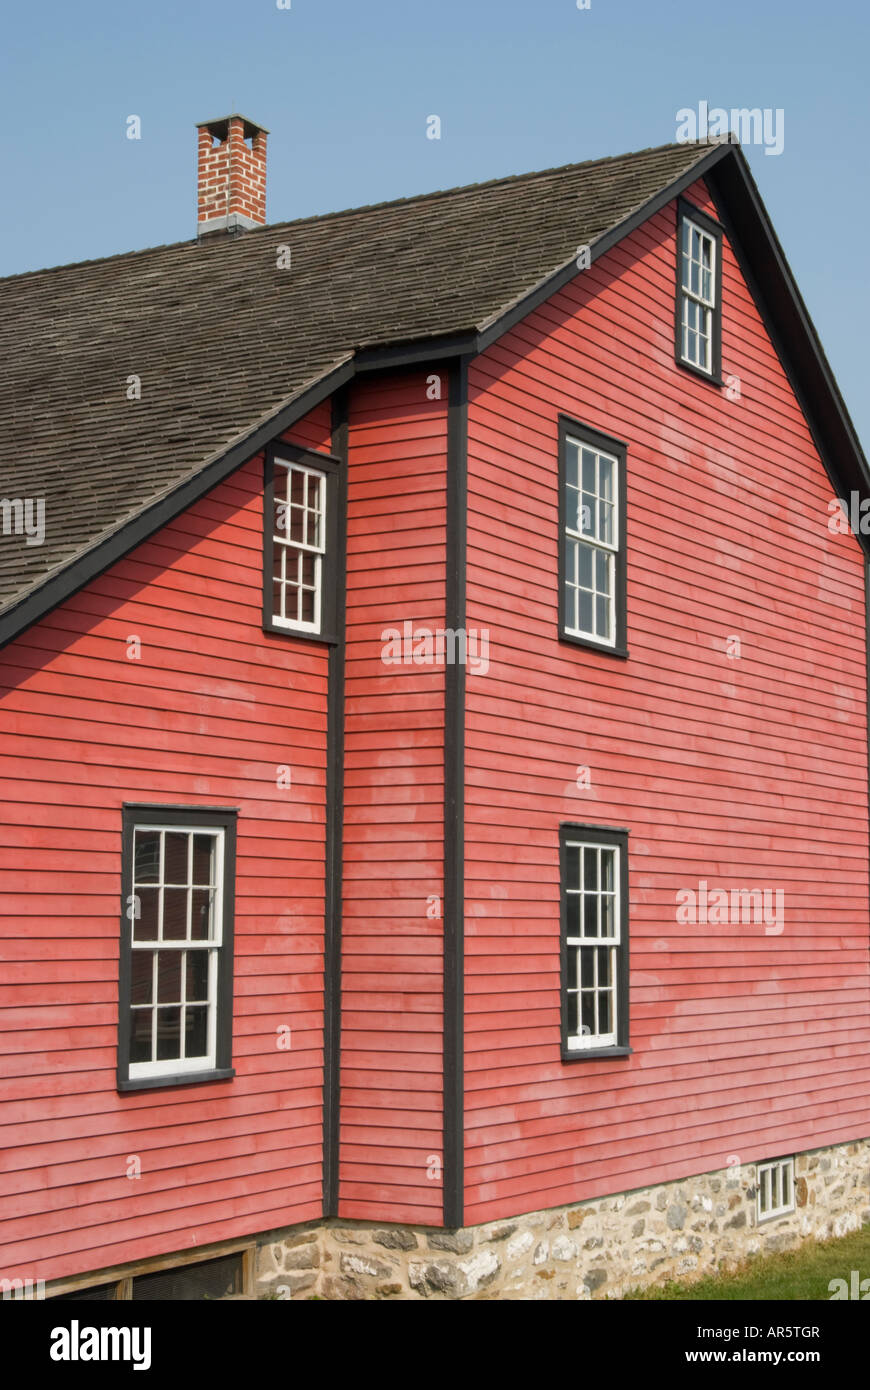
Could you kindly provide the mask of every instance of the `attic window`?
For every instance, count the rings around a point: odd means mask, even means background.
[[[692,204],[681,201],[678,207],[677,279],[676,318],[676,356],[679,364],[719,383],[721,379],[721,227]]]
[[[331,641],[334,625],[334,578],[338,556],[336,542],[338,462],[330,457],[292,446],[278,446],[267,456],[264,495],[264,627],[268,630]]]

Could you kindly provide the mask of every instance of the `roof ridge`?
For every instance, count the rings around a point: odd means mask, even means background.
[[[687,141],[676,142],[555,166],[514,175],[508,175],[397,198],[335,210],[286,221],[270,223],[250,229],[240,240],[247,241],[253,235],[316,223],[415,203],[421,203],[528,181],[582,169],[587,169],[679,149],[694,148],[704,153],[720,141]],[[196,248],[202,244],[194,237],[180,241],[119,252],[106,256],[14,273],[8,276],[0,276],[0,286],[18,280],[155,254],[183,247]],[[208,246],[231,244],[232,238],[201,243]]]

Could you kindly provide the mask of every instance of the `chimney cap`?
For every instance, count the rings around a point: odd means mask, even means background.
[[[251,120],[240,113],[235,112],[219,118],[196,122],[197,129],[206,129],[224,139],[228,131],[228,122],[234,119],[243,120],[245,139],[260,132],[268,134],[270,130]]]

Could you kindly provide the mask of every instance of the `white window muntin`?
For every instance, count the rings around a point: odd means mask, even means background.
[[[292,630],[317,632],[321,630],[323,602],[323,569],[325,552],[327,479],[324,473],[299,463],[274,460],[273,583],[278,585],[280,598],[279,611],[272,614],[275,625]],[[307,592],[313,596],[313,616],[307,620],[303,615],[304,596]],[[283,496],[278,493],[279,469],[286,471],[286,479]],[[312,570],[310,581],[306,575],[306,563]]]
[[[137,888],[158,889],[158,936],[152,940],[136,940],[136,914],[132,918],[131,951],[149,951],[154,955],[151,1004],[135,1007],[151,1013],[152,1054],[156,1045],[157,982],[156,977],[158,951],[208,951],[207,1046],[205,1054],[190,1058],[176,1058],[129,1063],[130,1080],[203,1071],[216,1068],[217,1032],[217,995],[219,950],[223,943],[223,900],[225,831],[216,826],[164,825],[144,823],[133,828],[133,869],[132,892],[136,903]],[[207,885],[193,885],[194,838],[197,834],[207,836],[214,841],[214,875],[209,936],[205,939],[191,939],[193,890]],[[186,937],[179,940],[166,940],[163,934],[164,890],[168,887],[188,888],[186,911]],[[188,839],[187,885],[164,882],[166,833],[187,835]],[[157,881],[137,884],[135,875],[137,834],[159,834],[159,864]],[[186,990],[185,972],[182,970],[182,994]],[[126,1005],[132,1015],[134,1007],[129,999]]]
[[[620,544],[618,499],[619,463],[617,457],[569,435],[566,439],[566,540],[566,615],[565,630],[573,635],[587,637],[611,645],[616,643],[616,556]],[[586,627],[581,621],[582,596],[588,597],[591,619]]]
[[[757,1220],[767,1220],[794,1211],[795,1207],[794,1182],[794,1157],[789,1157],[758,1164],[756,1169],[757,1205]]]
[[[566,896],[580,898],[578,917],[582,934],[566,936],[566,950],[575,950],[577,957],[576,989],[565,989],[569,995],[577,994],[577,1021],[581,1031],[567,1036],[567,1049],[577,1051],[616,1045],[618,1026],[618,951],[621,944],[621,898],[620,847],[595,841],[567,840],[566,853],[579,852],[578,889],[566,888]],[[598,1015],[598,994],[607,993],[610,1003],[610,1027],[604,1032],[582,1033],[582,995],[588,992],[592,997],[596,1023]],[[594,982],[592,986],[583,986],[582,953],[584,949],[596,951],[607,949],[609,956],[609,982],[605,987],[598,984],[598,955],[594,955]],[[596,859],[596,890],[585,889],[585,852],[595,853]],[[595,914],[597,933],[587,933],[585,928],[586,917],[584,899],[588,897],[597,899]],[[611,866],[610,888],[602,889],[602,855],[607,855]],[[609,931],[602,931],[602,906],[608,903]]]
[[[681,249],[681,274],[682,302],[681,319],[683,359],[707,372],[712,372],[713,316],[716,308],[715,295],[717,245],[715,238],[696,225],[688,216],[683,221],[683,241]]]

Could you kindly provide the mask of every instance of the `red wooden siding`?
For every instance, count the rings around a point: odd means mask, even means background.
[[[427,916],[429,896],[440,904],[443,885],[443,666],[383,664],[381,632],[411,620],[415,629],[443,627],[445,606],[446,401],[428,401],[425,374],[416,373],[356,387],[350,396],[349,505],[342,1004],[340,1213],[347,1217],[440,1223],[442,1183],[426,1171],[438,1172],[442,1146],[442,922]]]
[[[468,625],[491,630],[490,673],[468,676],[466,828],[466,1221],[477,1222],[723,1167],[735,1153],[745,1163],[870,1133],[867,762],[863,563],[856,540],[827,533],[830,482],[726,240],[724,251],[723,373],[740,376],[739,401],[674,365],[675,207],[672,203],[493,346],[470,369]],[[629,827],[632,1054],[627,1060],[559,1061],[558,830],[562,821]],[[560,411],[628,443],[628,661],[557,641],[557,417]],[[713,886],[783,888],[785,931],[777,937],[756,926],[677,926],[675,892],[703,880]],[[742,639],[740,660],[724,654],[729,635]],[[576,790],[580,766],[591,769],[591,789]],[[703,185],[688,194],[715,215]]]
[[[0,1050],[4,1080],[0,1092],[0,1273],[52,1279],[318,1217],[321,1210],[322,997],[327,653],[316,643],[263,633],[261,622],[262,456],[256,458],[0,653],[0,867],[4,912],[0,925]],[[234,1080],[120,1094],[115,1089],[119,928],[121,807],[124,801],[239,806],[235,933]],[[329,407],[321,407],[290,433],[296,443],[329,447]],[[276,789],[276,768],[291,766],[291,788]],[[127,1179],[128,1155],[141,1157],[142,1178]],[[275,1046],[281,1024],[292,1028],[290,1051]],[[141,660],[126,659],[132,634],[141,637]]]

